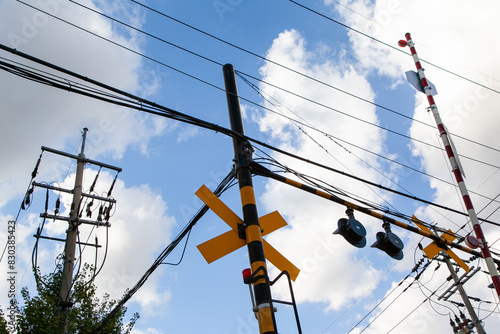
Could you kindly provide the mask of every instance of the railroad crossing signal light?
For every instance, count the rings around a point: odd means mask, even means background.
[[[383,227],[386,232],[378,232],[376,235],[377,240],[371,247],[377,248],[383,251],[393,258],[397,260],[401,260],[404,256],[403,251],[404,245],[400,238],[396,235],[390,230],[390,224],[384,221]]]
[[[457,256],[454,252],[450,250],[446,243],[437,243],[435,240],[434,242],[425,247],[423,250],[429,259],[432,259],[442,251],[448,254],[451,258],[455,260],[455,262],[467,272],[469,272],[469,268],[465,262]],[[421,229],[431,234],[433,234],[430,229],[425,226],[416,216],[412,216],[412,221]],[[441,234],[441,238],[450,241],[450,242],[456,239],[456,237],[452,231],[449,230],[442,235]]]
[[[240,238],[239,227],[245,223],[214,194],[204,185],[196,192],[197,196],[225,222],[231,229],[231,230],[201,244],[197,246],[199,250],[208,263],[212,262],[246,245],[246,240]],[[294,282],[300,272],[301,271],[273,247],[264,239],[262,239],[265,257],[275,266],[282,271],[287,271]],[[259,218],[259,223],[262,230],[262,237],[288,224],[277,211],[275,211]]]
[[[366,230],[362,224],[354,218],[353,209],[349,208],[345,211],[349,218],[342,218],[338,220],[338,228],[332,234],[339,234],[343,236],[345,240],[346,240],[355,247],[362,248],[366,245]]]

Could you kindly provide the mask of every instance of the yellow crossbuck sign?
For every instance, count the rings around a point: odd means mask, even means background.
[[[210,263],[246,245],[246,240],[239,238],[238,231],[238,224],[244,224],[243,220],[241,219],[214,194],[204,185],[195,193],[195,194],[229,226],[231,230],[201,244],[197,247],[207,262]],[[294,282],[300,272],[301,271],[273,247],[263,239],[263,244],[265,257],[275,266],[281,271],[287,271]],[[259,218],[259,223],[263,231],[262,237],[288,224],[277,211],[275,211]]]
[[[469,268],[465,262],[461,259],[452,251],[444,244],[438,245],[435,241],[424,248],[423,250],[429,259],[432,259],[442,251],[446,253],[453,259],[467,272],[469,272]],[[431,234],[433,234],[419,219],[412,215],[412,221],[421,229]],[[452,231],[449,230],[440,237],[443,238],[451,242],[457,238]]]

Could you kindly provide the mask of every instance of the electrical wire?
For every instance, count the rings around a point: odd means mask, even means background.
[[[181,262],[184,255],[185,248],[186,248],[189,237],[191,231],[190,229],[187,235],[186,243],[184,247],[184,251],[183,252],[180,260],[179,263]],[[164,264],[166,263],[161,263]],[[72,0],[71,2],[73,2]],[[0,260],[1,262],[1,258]],[[3,257],[3,254],[2,255]],[[399,326],[399,323],[398,324]],[[392,329],[391,330],[392,332]]]
[[[144,285],[147,280],[160,265],[165,263],[164,261],[184,238],[189,235],[191,230],[209,209],[207,205],[203,205],[183,229],[165,249],[160,254],[150,267],[133,287],[127,290],[121,300],[115,304],[113,309],[106,315],[101,322],[92,332],[92,334],[97,334],[122,308],[127,301]],[[234,170],[231,170],[214,191],[214,194],[219,197],[222,193],[230,187],[235,175]]]
[[[61,89],[120,106],[134,109],[155,115],[169,118],[189,124],[215,131],[240,140],[249,141],[266,148],[285,155],[295,159],[356,180],[387,191],[427,204],[431,205],[462,215],[466,216],[466,213],[456,210],[413,196],[395,190],[336,169],[314,161],[310,160],[255,139],[248,136],[244,136],[226,128],[182,113],[147,100],[122,91],[89,78],[80,75],[22,53],[16,51],[17,54],[55,69],[96,85],[110,90],[114,92],[128,97],[137,101],[124,102],[121,100],[116,100],[103,96],[94,94],[74,85],[67,85],[50,81],[45,77],[43,82],[55,88]],[[7,69],[10,71],[17,68],[17,66],[0,61],[0,69]],[[487,223],[500,226],[500,224],[489,220],[483,220]],[[0,45],[0,49],[11,49],[3,45]],[[36,81],[38,78],[35,73],[30,73],[30,76],[35,76]],[[23,75],[27,75],[28,70],[23,70]],[[151,105],[149,109],[144,104]],[[29,79],[29,76],[25,78]]]
[[[171,20],[197,32],[245,53],[277,66],[308,79],[352,97],[397,115],[411,120],[414,122],[430,127],[434,127],[432,124],[426,123],[392,109],[376,103],[367,99],[361,97],[357,95],[341,89],[340,88],[329,84],[323,81],[306,74],[300,71],[287,66],[239,46],[193,26],[166,14],[158,10],[134,0],[130,0],[139,6],[157,14],[167,19]],[[500,150],[492,147],[469,139],[455,134],[456,137],[493,150],[500,152]],[[403,51],[399,48],[394,48],[399,51]]]
[[[135,53],[150,60],[152,59],[141,53],[137,52],[134,51],[129,48],[101,36],[76,25],[50,14],[51,13],[46,13],[46,14],[50,15],[55,18],[62,21],[75,27],[107,41],[113,44],[121,47],[127,50]],[[160,62],[157,62],[162,65],[166,66],[181,73],[181,74],[185,74],[192,78],[194,78],[213,87],[221,89],[205,81],[178,70],[172,67]],[[493,167],[497,168],[499,167],[491,165],[479,160],[470,158],[472,160],[481,163],[489,165]],[[406,135],[404,135],[386,128],[382,127],[382,129],[404,136]],[[26,4],[28,6],[32,8],[45,13],[45,12],[44,11],[30,5]],[[191,53],[197,56],[201,57],[205,59],[207,57],[204,57],[198,54],[190,52]],[[350,117],[354,117],[353,116],[350,115],[339,111],[337,111]],[[369,122],[366,123],[377,126],[376,124]],[[122,22],[117,20],[110,17],[110,19],[116,20],[118,22]],[[429,145],[429,144],[422,141],[422,143]],[[221,65],[220,63],[214,62],[215,63],[219,65]],[[360,119],[355,117],[354,118],[358,120],[362,120]],[[253,77],[251,77],[257,80],[261,80]],[[435,148],[441,149],[443,148],[436,147]],[[95,11],[89,8],[87,8],[90,10]],[[126,25],[132,28],[134,28],[128,25]],[[20,2],[24,4],[21,0]],[[406,136],[407,137],[410,139],[410,137]],[[179,46],[173,45],[177,47]],[[311,102],[315,102],[313,101],[311,100]],[[464,157],[468,158],[469,160],[469,157]]]
[[[363,150],[378,157],[382,158],[432,178],[440,179],[417,169],[398,162],[383,155],[361,147],[328,134],[320,130],[277,100],[271,97],[266,97],[264,93],[255,85],[253,84],[243,76],[237,73],[238,76],[261,96],[279,112],[279,107],[273,103],[270,99],[272,99],[287,110],[304,121],[305,125],[314,130],[324,135],[333,142],[342,148],[348,153],[352,155],[385,178],[396,185],[409,194],[414,195],[409,191],[380,171],[363,159],[336,141],[339,140],[350,145]],[[277,114],[289,120],[293,124],[305,135],[309,138],[353,175],[354,173],[322,145],[317,141],[302,128],[303,124],[290,117],[286,116],[283,112]],[[391,204],[380,195],[371,188],[368,188],[371,190],[389,205]],[[452,182],[451,185],[455,186]],[[445,182],[447,181],[443,180],[441,181]]]
[[[46,12],[36,7],[27,4],[22,1],[18,0],[18,2],[22,3],[36,10],[49,15],[54,18],[102,39],[133,53],[171,69],[189,77],[200,81],[211,86],[213,85],[205,81],[158,61],[139,52],[133,50],[116,42],[110,40],[77,25]],[[160,38],[156,36],[134,27],[119,20],[74,1],[70,0],[71,2],[97,14],[98,14],[136,31],[144,34],[149,37],[156,39],[162,42],[205,60],[217,65],[222,66],[222,64],[198,53],[196,53]],[[380,128],[383,130],[405,137],[405,138],[412,139],[408,136],[381,126],[377,124],[365,121],[334,108],[328,108],[334,111],[355,119]],[[297,71],[277,63],[277,64],[291,71],[328,86],[329,87],[340,91],[351,96],[360,98],[354,94],[347,92]],[[377,104],[365,99],[359,98],[364,101],[376,105],[377,107],[385,109],[404,117],[404,115],[395,111]],[[286,92],[292,93],[288,91],[247,74],[244,74],[254,79],[277,88]],[[435,148],[439,148],[434,145],[412,138],[416,141]],[[480,163],[487,164],[486,162],[472,158],[473,161]],[[160,13],[148,6],[140,5],[157,13]],[[268,59],[264,58],[264,60],[274,63],[274,62]],[[316,102],[312,100],[305,98],[309,102]],[[425,123],[422,124],[433,127],[432,125]],[[420,122],[410,117],[409,118],[416,122]],[[304,97],[297,94],[293,94],[303,98]],[[461,137],[467,141],[469,139]],[[170,17],[166,15],[164,16],[170,18]],[[257,55],[253,53],[251,54],[257,56]],[[237,48],[243,50],[245,49],[239,48]],[[209,33],[208,35],[212,37]],[[492,166],[497,168],[497,166]]]
[[[157,60],[131,48],[107,38],[100,35],[61,18],[60,18],[53,14],[31,5],[20,0],[16,0],[19,2],[35,10],[45,14],[55,19],[65,23],[71,26],[112,44],[132,53],[144,58],[157,64],[163,66],[190,78],[203,83],[209,86],[219,89],[221,89],[215,85],[210,83],[195,76],[191,75],[186,72],[182,71],[163,62]]]
[[[129,51],[131,51],[149,59],[150,58],[140,53],[134,51],[115,42],[109,40],[89,31],[85,29],[75,25],[65,20],[59,18],[53,15],[50,15],[53,17],[75,27],[83,30],[95,36],[103,39],[114,44],[122,47]],[[35,7],[29,5],[20,1],[22,3],[32,8],[43,12],[43,11]],[[112,18],[108,16],[105,16],[116,21],[122,23],[121,21]],[[472,159],[477,162],[484,163],[484,161],[480,161],[476,159]],[[207,58],[195,53],[194,53],[192,53],[203,58]],[[89,8],[88,9],[100,14],[102,13],[100,13]],[[162,63],[162,65],[166,65],[167,67],[172,68],[172,67]],[[127,25],[128,27],[132,28],[134,28],[129,25]],[[214,62],[215,63],[219,65],[221,65],[220,63]],[[186,74],[185,72],[179,71],[180,72],[184,74]],[[201,80],[202,82],[207,83],[206,81]],[[79,3],[73,2],[77,5]],[[386,129],[386,130],[391,131],[393,130]],[[49,15],[51,14],[49,13],[45,13]],[[188,76],[193,77],[193,76],[188,75]],[[368,123],[373,124],[373,123],[368,122]],[[142,32],[144,31],[138,30]],[[199,80],[201,79],[195,78]]]
[[[258,78],[254,76],[237,71],[237,73],[255,80],[284,92],[291,95],[301,99],[305,101],[318,106],[332,111],[366,124],[409,140],[412,140],[419,143],[434,149],[443,150],[440,146],[421,140],[388,128],[372,122],[363,119],[327,105],[323,103],[318,102],[312,99],[286,89]],[[500,167],[490,163],[477,159],[459,154],[460,157],[482,164],[492,167],[496,168],[500,168]],[[262,106],[258,105],[259,107],[263,108]]]
[[[41,159],[43,154],[42,150],[38,159],[34,169],[31,175],[31,178],[28,184],[25,194],[28,194],[29,191],[32,186],[32,183],[38,173],[38,169],[40,165]],[[19,218],[20,214],[23,209],[23,205],[25,200],[25,197],[23,197],[23,200],[19,208],[15,218],[14,221],[14,227],[16,227],[17,222]],[[2,261],[4,256],[7,249],[8,244],[8,240],[7,238],[5,246],[0,257],[0,264]]]
[[[400,287],[403,282],[410,276],[413,271],[404,278],[384,296],[381,300],[354,325],[347,333],[348,334],[350,333],[362,322],[375,310],[388,298],[392,295],[392,293],[396,291],[396,289]],[[405,289],[396,297],[395,297],[394,301],[400,297],[402,293],[406,291],[406,289]],[[413,282],[411,282],[408,286],[407,288],[413,284]]]
[[[185,243],[179,260],[175,263],[165,262],[160,263],[162,264],[176,266],[178,266],[182,261],[184,257],[186,249],[188,244],[192,229],[191,228],[187,234]]]
[[[387,334],[391,332],[393,330],[398,326],[412,314],[430,298],[426,297],[425,299],[410,312],[392,328]],[[364,332],[369,326],[371,326],[376,319],[391,306],[393,302],[392,302],[384,308],[375,318],[370,321],[368,325],[361,330],[358,334],[360,334]],[[445,281],[438,289],[447,282]],[[435,295],[436,291],[432,293]],[[399,296],[395,298],[397,299]]]
[[[293,0],[287,0],[290,2],[312,13],[328,20],[341,26],[354,32],[370,39],[385,46],[402,53],[409,55],[406,51],[393,45],[385,42],[372,36],[355,29],[350,26],[332,18],[326,15],[314,10],[311,8]],[[424,59],[420,58],[420,61],[428,64],[447,73],[469,82],[498,94],[500,94],[500,91],[479,83],[466,77],[453,72]]]
[[[347,149],[336,141],[328,134],[323,132],[287,107],[282,104],[282,103],[271,97],[266,97],[264,92],[240,74],[235,73],[260,96],[276,109],[274,113],[289,120],[294,125],[306,136],[333,158],[349,172],[354,175],[355,175],[351,170],[340,161],[323,146],[318,142],[301,127],[306,126],[313,130],[323,134],[350,154],[351,154],[366,165],[403,190],[414,197],[415,195],[385,174],[377,169],[360,157]],[[453,186],[458,193],[458,187],[452,182],[450,182],[423,172],[414,168],[401,164],[403,166],[435,179]],[[287,116],[282,112],[280,112],[279,105],[297,117],[301,119],[304,123],[298,121],[292,118]],[[373,192],[396,211],[397,211],[390,203],[377,192],[374,189],[367,186]],[[369,150],[363,149],[364,150],[379,157],[391,160],[393,162],[397,162],[388,158],[381,154],[376,153]],[[446,216],[433,208],[434,211],[452,223],[458,226],[458,225]],[[360,147],[351,143],[347,142],[350,145],[360,148]],[[444,156],[444,150],[441,146],[442,152]]]

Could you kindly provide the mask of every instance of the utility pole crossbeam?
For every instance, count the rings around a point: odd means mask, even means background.
[[[39,215],[42,218],[66,221],[71,225],[80,226],[78,225],[85,224],[94,225],[99,227],[103,226],[108,227],[112,226],[109,222],[97,221],[78,218],[68,217],[62,217],[58,215],[54,215],[45,213],[43,213]]]
[[[59,187],[56,187],[51,185],[43,184],[45,183],[32,182],[33,187],[38,187],[45,188],[51,190],[73,194],[73,190],[70,190]],[[114,199],[90,194],[82,193],[81,196],[105,202],[114,203],[116,203],[116,200]]]
[[[463,178],[463,172],[451,140],[445,127],[442,121],[436,104],[434,100],[433,93],[431,86],[425,76],[424,69],[421,64],[415,48],[414,42],[412,41],[410,33],[405,34],[406,41],[402,40],[398,44],[403,47],[408,45],[418,73],[418,77],[425,93],[431,110],[433,114],[440,135],[452,168],[452,171],[454,175],[464,203],[476,236],[479,241],[479,246],[486,264],[498,297],[500,297],[500,277],[496,267],[483,232]]]
[[[262,269],[263,274],[256,276],[253,285],[259,328],[261,334],[276,334],[277,332],[274,311],[271,306],[272,301],[263,244],[262,233],[259,222],[255,197],[253,186],[251,165],[252,161],[252,148],[248,141],[241,138],[233,137],[233,143],[235,155],[236,175],[239,185],[242,207],[244,225],[242,229],[247,245],[252,273]],[[238,134],[244,135],[244,131],[233,65],[227,64],[223,66],[226,94],[231,125],[231,129]],[[263,275],[266,277],[259,278]]]

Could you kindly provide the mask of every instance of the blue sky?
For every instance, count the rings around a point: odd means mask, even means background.
[[[303,1],[299,3],[355,29],[349,30],[290,1],[141,1],[165,16],[130,1],[75,1],[138,29],[134,30],[68,1],[42,0],[32,3],[54,17],[12,0],[1,0],[0,5],[0,43],[142,97],[178,111],[224,127],[230,127],[221,64],[231,63],[260,93],[238,76],[237,81],[247,135],[295,154],[388,187],[459,210],[464,210],[446,157],[439,148],[441,143],[434,126],[425,97],[407,83],[403,72],[415,69],[412,57],[391,48],[410,31],[429,78],[438,87],[437,105],[461,155],[471,196],[479,216],[497,222],[499,149],[497,105],[500,75],[495,56],[499,50],[494,42],[499,6],[494,0],[481,3],[383,0],[373,1]],[[16,216],[42,145],[76,153],[80,144],[82,127],[89,128],[86,157],[122,167],[114,193],[117,203],[109,231],[108,255],[96,282],[99,290],[118,300],[126,289],[132,287],[203,203],[193,194],[205,183],[212,191],[232,168],[233,148],[231,139],[222,134],[175,121],[117,107],[34,83],[1,71],[1,112],[0,217],[4,223]],[[439,333],[450,331],[449,318],[464,309],[434,297],[420,305],[435,289],[438,296],[449,286],[447,269],[434,261],[420,279],[402,292],[414,280],[415,272],[396,288],[423,256],[417,245],[429,242],[396,227],[391,228],[405,242],[403,261],[396,261],[371,246],[382,222],[357,212],[356,217],[367,229],[368,246],[359,250],[333,234],[339,218],[345,217],[345,207],[261,177],[253,178],[260,216],[278,210],[290,225],[269,235],[266,240],[302,270],[294,286],[303,333]],[[248,290],[242,281],[241,271],[249,266],[245,248],[208,265],[195,246],[229,230],[226,224],[210,211],[193,228],[180,265],[161,265],[126,306],[141,315],[133,334],[190,333],[258,333]],[[265,153],[294,170],[323,181],[354,196],[457,232],[462,236],[471,231],[466,218],[416,202],[264,149]],[[32,206],[21,213],[18,223],[18,289],[35,284],[31,274],[31,255],[46,193],[37,189]],[[497,311],[489,316],[499,299],[487,288],[489,276],[481,271],[464,286],[469,294],[485,301],[473,303],[488,332],[500,324]],[[44,152],[38,180],[71,188],[74,181],[74,163]],[[42,242],[38,262],[44,274],[52,271],[62,244]],[[296,333],[289,306],[280,306],[276,314],[279,333]],[[220,197],[234,212],[241,216],[238,189],[233,186]],[[45,226],[47,235],[64,238],[65,224],[52,221]],[[109,171],[100,173],[97,192],[107,191],[115,175]],[[483,223],[487,240],[496,252],[499,229]],[[104,243],[105,231],[82,227],[81,235]],[[56,16],[137,52],[134,53],[65,23]],[[89,188],[98,170],[94,166],[87,166],[84,188]],[[273,287],[273,297],[288,299],[285,285]],[[165,261],[176,263],[181,257],[184,242]],[[8,302],[5,281],[0,284],[0,306]],[[1,57],[33,65],[2,50]],[[86,249],[82,258],[92,263],[95,253]],[[53,207],[57,194],[51,193],[49,205]],[[0,245],[5,243],[5,233],[0,233]],[[301,120],[300,129],[289,119]],[[471,265],[485,267],[484,263],[475,261]],[[270,276],[279,274],[271,265]],[[254,158],[264,156],[258,149]],[[372,36],[382,44],[357,32]]]

